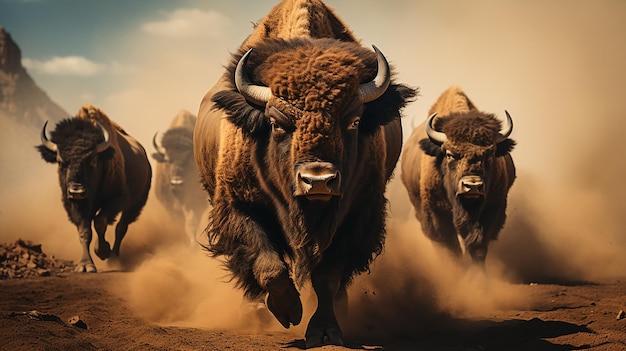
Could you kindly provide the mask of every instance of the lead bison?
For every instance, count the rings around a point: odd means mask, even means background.
[[[45,162],[58,164],[59,181],[62,192],[62,201],[70,221],[77,226],[80,242],[83,250],[82,257],[76,268],[78,272],[97,272],[89,250],[92,237],[92,221],[98,236],[94,251],[99,258],[116,260],[119,256],[121,244],[130,223],[136,220],[146,202],[151,183],[151,169],[144,148],[97,107],[87,104],[80,109],[75,117],[62,120],[56,126],[49,140],[46,134],[46,121],[41,132],[41,144],[37,148]],[[113,223],[119,212],[123,213],[115,229],[115,240],[112,250],[105,238],[105,232],[108,225]]]
[[[278,5],[258,25],[234,56],[224,75],[202,100],[194,135],[194,151],[198,169],[213,206],[207,229],[209,241],[207,248],[214,256],[222,256],[235,281],[251,300],[265,295],[267,307],[285,328],[299,324],[303,315],[298,288],[310,279],[319,303],[305,331],[305,347],[344,343],[334,310],[335,300],[346,306],[346,287],[355,275],[368,270],[369,265],[382,249],[385,236],[386,201],[383,192],[399,158],[402,140],[400,110],[417,94],[414,89],[394,82],[388,63],[382,53],[361,47],[352,34],[321,1],[285,1]]]
[[[506,113],[508,126],[501,132],[501,123],[494,115],[479,111],[459,87],[451,87],[442,94],[430,110],[430,117],[415,129],[405,144],[401,161],[401,179],[407,190],[423,232],[430,239],[448,249],[459,259],[463,253],[458,237],[462,240],[463,248],[474,263],[484,264],[489,242],[496,239],[505,222],[508,191],[515,180],[515,167],[510,153],[515,145],[514,141],[508,137],[512,131],[512,118]]]
[[[192,245],[198,241],[196,237],[203,212],[207,209],[208,202],[206,196],[201,186],[193,155],[193,133],[196,120],[196,116],[186,110],[181,110],[172,120],[167,130],[161,135],[159,144],[159,133],[154,133],[153,144],[156,152],[151,155],[157,162],[155,173],[155,195],[168,212],[183,229]]]

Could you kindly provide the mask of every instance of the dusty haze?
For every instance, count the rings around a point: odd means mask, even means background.
[[[406,110],[405,139],[409,134],[412,120],[421,121],[438,95],[450,85],[459,84],[479,108],[503,116],[506,108],[516,123],[511,137],[519,143],[512,154],[519,174],[509,196],[508,219],[498,241],[491,244],[487,262],[487,276],[465,271],[435,253],[430,243],[423,237],[401,184],[394,178],[388,189],[390,208],[386,248],[367,274],[357,278],[350,291],[350,310],[346,330],[352,333],[401,334],[450,326],[451,318],[484,314],[494,310],[528,305],[525,290],[531,282],[582,282],[626,275],[625,234],[626,187],[620,185],[625,171],[626,139],[621,135],[626,128],[626,106],[622,101],[626,92],[626,44],[621,36],[626,32],[626,2],[606,1],[503,2],[487,1],[404,5],[398,16],[385,16],[385,9],[379,9],[385,23],[381,26],[368,26],[358,11],[349,11],[347,3],[329,3],[366,44],[376,43],[396,66],[400,81],[420,87],[422,95]],[[280,328],[275,321],[253,323],[239,292],[233,289],[220,265],[197,248],[190,250],[184,244],[184,233],[168,226],[156,198],[152,195],[141,217],[130,227],[121,251],[125,269],[134,270],[135,282],[118,289],[144,317],[158,323],[213,328]],[[12,125],[3,126],[1,133],[0,240],[6,242],[21,238],[43,243],[45,253],[76,261],[81,253],[75,228],[68,221],[61,204],[55,165],[45,164],[34,148],[39,137]],[[153,102],[161,100],[172,106],[180,93],[199,101],[212,82],[200,89],[163,91],[141,105],[112,105],[114,110],[128,109],[123,118],[102,108],[152,151],[150,141],[154,128],[145,128],[146,118],[128,116],[151,115],[164,127],[180,107],[161,108]],[[307,286],[303,292],[308,318],[312,307]],[[152,78],[135,83],[148,89],[157,89]],[[378,30],[385,26],[394,28],[391,36]],[[167,67],[157,55],[151,65]],[[95,258],[99,270],[111,269]],[[266,13],[250,15],[250,20],[256,20]],[[65,109],[74,113],[80,106],[72,106]],[[293,331],[301,335],[304,327],[300,326]],[[401,31],[395,24],[406,22]],[[214,66],[215,79],[221,70]]]

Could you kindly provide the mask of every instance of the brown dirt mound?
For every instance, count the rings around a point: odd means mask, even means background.
[[[42,245],[26,240],[19,239],[14,242],[0,244],[0,280],[6,279],[21,278],[36,276],[48,276],[60,273],[73,271],[75,266],[73,262],[65,260],[57,259],[53,256],[46,255],[42,250]]]

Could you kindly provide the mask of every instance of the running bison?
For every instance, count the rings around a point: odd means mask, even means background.
[[[416,94],[416,89],[394,82],[388,63],[381,52],[360,46],[354,36],[321,1],[286,1],[279,4],[258,25],[234,56],[224,75],[205,96],[200,107],[194,137],[194,153],[201,178],[213,206],[207,229],[209,241],[207,248],[214,256],[222,256],[234,279],[251,300],[265,295],[266,306],[285,328],[300,323],[303,313],[298,287],[310,280],[319,303],[305,331],[305,347],[344,343],[334,310],[336,301],[346,308],[346,287],[355,275],[368,270],[369,263],[381,252],[385,238],[386,200],[384,193],[400,154],[402,141],[400,118],[402,109]]]
[[[76,268],[78,272],[97,272],[89,250],[92,237],[92,223],[99,237],[94,250],[98,258],[115,260],[119,258],[120,246],[130,224],[137,219],[147,199],[151,183],[151,169],[144,148],[97,107],[87,104],[80,109],[75,117],[62,120],[56,126],[49,140],[46,134],[46,121],[41,132],[41,144],[37,148],[45,162],[58,163],[58,172],[63,204],[71,222],[77,226],[80,242],[83,250],[82,257]],[[105,232],[108,225],[113,223],[119,212],[123,213],[115,229],[115,240],[112,250],[105,238]]]
[[[158,143],[159,133],[155,133],[153,140],[153,145],[156,151],[152,156],[157,162],[155,173],[155,195],[160,202],[174,218],[176,222],[182,226],[189,240],[193,244],[197,242],[196,237],[202,215],[208,204],[207,197],[201,186],[193,155],[193,133],[196,120],[196,116],[185,110],[181,110],[171,122],[169,127],[160,137],[161,141]]]
[[[464,255],[458,238],[461,238],[464,250],[474,262],[483,265],[487,254],[489,242],[496,239],[505,222],[508,191],[515,180],[515,168],[510,153],[516,143],[509,138],[513,126],[511,116],[506,112],[508,126],[501,132],[501,123],[494,115],[479,111],[459,87],[451,87],[442,94],[430,110],[430,117],[414,130],[404,146],[401,163],[401,179],[407,190],[424,234],[435,242],[450,250],[456,257],[460,258]]]

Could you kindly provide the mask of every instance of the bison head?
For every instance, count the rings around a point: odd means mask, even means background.
[[[238,91],[219,92],[214,98],[216,105],[230,111],[229,120],[257,142],[257,147],[263,150],[263,168],[271,170],[267,176],[276,183],[268,187],[279,191],[284,199],[295,197],[301,201],[321,203],[340,198],[345,191],[359,162],[359,149],[379,128],[400,116],[399,110],[416,94],[415,90],[402,85],[392,84],[390,67],[383,54],[375,47],[373,52],[355,44],[329,39],[295,39],[287,41],[277,40],[265,43],[247,51],[238,58],[229,73]]]
[[[425,123],[425,130],[429,138],[421,140],[421,146],[426,154],[436,157],[439,168],[443,174],[446,191],[451,199],[458,199],[464,201],[481,200],[485,198],[490,188],[489,181],[496,181],[496,177],[493,173],[495,159],[506,155],[513,149],[515,142],[508,137],[512,131],[513,124],[511,116],[506,112],[508,125],[505,130],[501,132],[501,122],[493,115],[480,112],[472,108],[469,112],[459,113],[453,113],[448,116],[437,118],[435,126],[432,125],[437,113],[431,115]]]
[[[193,130],[181,127],[178,127],[169,129],[163,134],[160,145],[158,142],[158,133],[155,133],[153,140],[153,145],[156,151],[152,156],[157,162],[162,163],[165,167],[165,176],[170,185],[171,189],[175,191],[180,188],[187,182],[192,181],[197,182],[197,175],[196,168],[193,157],[193,142],[192,140]]]
[[[64,198],[78,200],[89,198],[96,191],[102,167],[100,161],[110,158],[114,152],[110,145],[109,131],[99,123],[95,124],[89,120],[75,117],[63,120],[57,124],[55,130],[51,132],[51,140],[46,135],[47,121],[44,125],[41,132],[41,144],[37,148],[45,161],[51,163],[57,163],[60,183]]]

